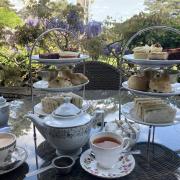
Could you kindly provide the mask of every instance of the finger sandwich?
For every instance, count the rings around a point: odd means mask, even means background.
[[[134,103],[134,109],[136,116],[140,118],[143,122],[152,123],[169,123],[173,121],[175,117],[176,113],[176,110],[169,105],[164,101],[159,98],[135,98]]]

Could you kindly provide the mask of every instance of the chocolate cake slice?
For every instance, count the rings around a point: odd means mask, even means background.
[[[168,60],[180,60],[180,48],[173,48],[171,49],[167,49],[164,51],[168,52]]]
[[[39,54],[39,58],[46,59],[59,59],[60,57],[59,53],[46,53],[44,54]]]

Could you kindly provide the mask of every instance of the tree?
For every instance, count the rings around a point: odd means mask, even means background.
[[[0,7],[3,7],[8,9],[12,9],[13,7],[13,5],[8,1],[10,0],[1,0],[0,3]]]
[[[169,16],[180,17],[180,1],[178,0],[145,0],[144,5],[146,6],[146,10],[147,10],[151,13],[160,13],[164,15]]]
[[[161,13],[138,13],[140,14],[136,15],[122,23],[114,23],[114,25],[112,28],[111,32],[116,32],[116,36],[120,38],[121,39],[118,39],[123,41],[123,43],[127,42],[127,40],[137,32],[140,30],[150,26],[163,25],[170,26],[179,29],[180,27],[177,18],[164,17]],[[180,38],[177,34],[173,33],[166,32],[164,31],[158,30],[156,31],[149,31],[146,33],[142,35],[137,37],[131,44],[132,45],[145,44],[147,43],[150,44],[158,42],[162,44],[163,47],[180,47]]]
[[[18,25],[21,25],[22,23],[22,21],[15,12],[9,9],[2,7],[0,7],[0,25],[3,26],[7,27],[14,28]]]
[[[67,4],[67,0],[56,0],[58,1],[42,0],[37,1],[35,0],[24,0],[25,6],[20,12],[20,14],[24,17],[22,18],[27,18],[29,16],[37,17],[42,18],[49,18],[53,16],[58,16],[61,12],[61,10],[65,9],[68,3]]]

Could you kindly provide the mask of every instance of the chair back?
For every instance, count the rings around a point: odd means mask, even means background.
[[[120,79],[120,74],[118,69],[113,66],[103,62],[97,61],[85,61],[85,74],[88,78],[90,82],[86,86],[86,90],[117,90],[119,89]],[[73,70],[76,73],[83,73],[84,62],[81,63],[77,64]]]

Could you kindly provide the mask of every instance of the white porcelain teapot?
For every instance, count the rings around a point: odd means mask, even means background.
[[[7,125],[8,124],[9,114],[9,104],[3,96],[0,96],[0,127],[3,127]]]
[[[64,154],[73,156],[77,155],[81,152],[81,148],[88,142],[90,134],[92,127],[97,121],[101,121],[101,128],[98,130],[102,130],[104,123],[104,112],[102,111],[97,111],[94,116],[91,116],[77,107],[73,104],[70,103],[70,100],[68,96],[66,99],[65,97],[65,103],[60,106],[50,115],[44,118],[39,118],[38,115],[31,113],[27,114],[26,117],[30,118],[40,132],[51,145],[53,147],[57,150],[57,154],[64,155]]]

